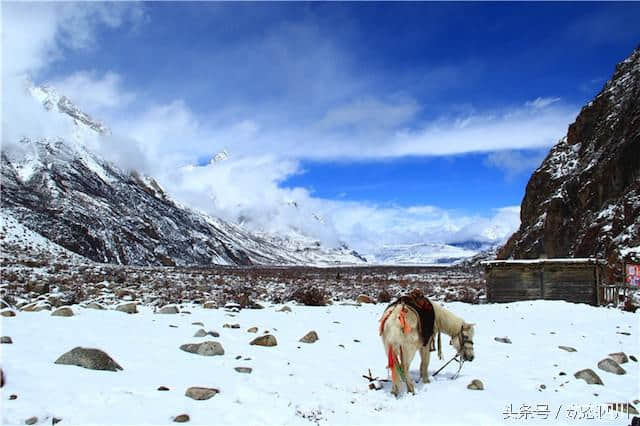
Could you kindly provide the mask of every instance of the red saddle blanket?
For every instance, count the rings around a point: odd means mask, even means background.
[[[435,313],[432,304],[426,297],[420,296],[402,296],[388,306],[387,311],[394,306],[400,303],[402,303],[410,307],[418,314],[419,322],[419,332],[423,346],[426,346],[432,337],[435,319]],[[388,314],[381,319],[380,332],[381,334],[384,327],[384,324],[388,317]]]

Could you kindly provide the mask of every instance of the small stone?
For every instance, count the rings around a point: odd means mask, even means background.
[[[123,368],[101,349],[77,347],[61,355],[55,362],[55,364],[68,365],[72,365],[95,370],[117,371]]]
[[[589,369],[584,369],[574,373],[574,377],[578,379],[582,379],[589,384],[594,384],[603,385],[603,383],[600,378],[593,370]]]
[[[240,324],[237,323],[233,324],[228,324],[228,323],[223,325],[223,328],[227,328],[238,329],[240,328]]]
[[[241,359],[243,357],[240,355],[238,355],[234,358],[237,360]]]
[[[597,363],[599,369],[618,375],[626,374],[626,370],[625,370],[614,360],[610,358],[606,358]]]
[[[190,419],[189,415],[185,414],[182,414],[177,416],[172,420],[175,422],[181,423],[188,422]]]
[[[316,342],[319,338],[316,332],[316,331],[311,330],[313,331],[309,331],[306,335],[302,337],[299,341],[303,343],[312,343]]]
[[[247,330],[248,333],[257,333],[258,329],[258,327],[252,327]]]
[[[0,315],[3,317],[15,317],[16,315],[14,311],[9,309],[5,309],[0,312]]]
[[[11,394],[9,397],[9,400],[15,400],[19,397],[15,394]]]
[[[85,308],[90,309],[101,310],[105,310],[105,307],[102,305],[95,302],[91,302],[87,304],[86,303]]]
[[[34,416],[27,419],[26,419],[24,423],[27,425],[32,425],[38,422],[38,417]]]
[[[157,391],[169,391],[170,389],[168,387],[164,386],[161,386],[157,388]]]
[[[234,370],[240,373],[250,374],[252,372],[252,368],[248,367],[235,367]]]
[[[135,303],[123,303],[118,305],[117,305],[115,309],[117,311],[124,312],[129,314],[133,314],[138,313],[137,308],[137,304]]]
[[[204,327],[204,324],[201,322],[192,322],[192,326],[193,325]]]
[[[577,350],[575,348],[567,346],[558,346],[558,348],[564,350],[568,352],[577,352]]]
[[[376,303],[374,299],[366,295],[362,294],[358,296],[357,295],[356,302],[366,304],[374,304]]]
[[[218,306],[217,306],[216,302],[212,301],[208,301],[204,303],[203,306],[204,309],[217,309]]]
[[[169,327],[172,328],[178,328],[178,326],[176,325],[170,324]]]
[[[483,382],[478,379],[474,379],[468,384],[467,389],[474,390],[484,390],[484,387]]]
[[[630,359],[634,362],[638,362],[636,357],[633,355],[629,355],[629,359]]]
[[[629,336],[632,334],[628,332],[615,332],[618,334]]]
[[[286,305],[284,305],[284,306],[277,310],[277,312],[292,312],[292,311],[290,307]]]
[[[168,305],[163,307],[155,313],[159,314],[177,314],[180,312],[179,311],[176,305]]]
[[[185,391],[185,396],[189,397],[195,400],[205,400],[209,399],[219,393],[219,390],[214,388],[198,387],[190,387]]]
[[[203,329],[199,329],[194,335],[193,337],[202,337],[207,336],[208,333]]]
[[[74,314],[71,308],[67,307],[60,307],[51,313],[51,316],[72,317]]]
[[[508,337],[495,337],[494,340],[498,342],[509,344],[513,343],[512,342]]]
[[[546,385],[545,384],[541,384],[540,387],[540,389],[546,389]]]
[[[559,376],[564,376],[567,374],[565,372],[561,371],[559,374]]]
[[[275,336],[267,334],[267,335],[260,336],[256,338],[250,342],[250,345],[254,345],[270,347],[275,346],[277,345],[277,341],[275,337]]]
[[[52,420],[52,425],[56,425],[58,423],[62,421],[62,418],[53,417]]]
[[[13,343],[11,337],[7,336],[3,336],[1,337],[0,338],[0,344],[11,344]]]
[[[224,350],[222,346],[219,342],[211,341],[206,341],[206,342],[195,344],[184,344],[180,346],[180,349],[186,352],[197,354],[204,356],[211,356],[224,355]]]
[[[620,352],[616,353],[610,353],[608,356],[619,364],[623,364],[628,362],[628,358],[624,352]]]

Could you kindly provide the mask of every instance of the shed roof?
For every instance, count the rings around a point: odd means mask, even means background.
[[[567,265],[602,265],[606,264],[606,261],[602,259],[592,258],[553,258],[551,259],[529,259],[482,261],[481,264],[486,267],[494,267],[499,266],[504,267],[508,266],[531,265],[552,265],[556,264]]]

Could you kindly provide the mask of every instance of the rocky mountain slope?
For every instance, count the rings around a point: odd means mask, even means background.
[[[92,152],[82,140],[110,132],[104,125],[84,113],[68,99],[46,86],[32,89],[32,93],[52,114],[61,113],[74,122],[74,135],[66,139],[23,139],[10,149],[3,148],[1,158],[2,207],[3,215],[72,252],[97,262],[137,265],[192,265],[311,264],[362,263],[362,258],[347,248],[328,249],[312,240],[299,241],[252,233],[241,227],[186,208],[172,199],[153,178],[123,171]]]
[[[567,135],[558,142],[529,180],[521,209],[521,226],[497,254],[499,259],[527,259],[543,257],[598,257],[606,259],[609,265],[608,275],[609,281],[620,281],[622,277],[622,262],[640,261],[640,46],[628,58],[617,65],[614,74],[594,100],[582,108],[575,122],[569,126]]]

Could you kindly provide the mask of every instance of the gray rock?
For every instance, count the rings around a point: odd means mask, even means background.
[[[129,314],[133,314],[138,313],[137,308],[137,304],[135,303],[123,303],[116,306],[115,310],[122,312],[128,313]]]
[[[250,374],[252,372],[252,368],[248,367],[235,367],[234,370],[240,373]]]
[[[74,314],[71,308],[67,307],[60,307],[51,313],[51,316],[72,317]]]
[[[27,419],[26,419],[24,423],[27,425],[32,425],[37,423],[38,421],[38,417],[34,416]]]
[[[312,331],[309,332],[299,340],[300,342],[307,343],[312,343],[316,342],[319,338],[316,332],[312,330]]]
[[[228,323],[223,325],[223,328],[227,328],[238,329],[240,328],[240,324],[234,323],[236,324],[228,324]]]
[[[599,369],[618,375],[626,374],[626,371],[614,360],[610,358],[606,358],[597,363]]]
[[[14,311],[9,309],[5,309],[0,312],[0,316],[5,317],[15,317],[16,315]]]
[[[62,421],[62,418],[53,417],[52,420],[52,425],[56,425],[58,423]]]
[[[203,343],[191,344],[184,344],[180,346],[180,349],[187,352],[196,354],[204,356],[213,356],[224,355],[224,351],[223,347],[219,342],[211,341],[201,342]]]
[[[11,337],[7,336],[3,336],[1,337],[0,338],[0,344],[11,344],[13,343]]]
[[[277,341],[275,337],[275,336],[267,334],[256,338],[250,342],[250,345],[254,345],[270,347],[275,346],[277,345]]]
[[[286,305],[277,310],[277,312],[290,312],[292,311],[290,307]]]
[[[478,379],[474,379],[467,385],[467,389],[474,390],[484,390],[483,382],[482,381]]]
[[[558,346],[558,348],[564,350],[568,352],[577,352],[577,350],[575,348],[567,346]]]
[[[168,305],[163,307],[156,312],[158,314],[178,314],[179,312],[177,306],[173,305]]]
[[[208,333],[203,329],[199,329],[194,335],[193,337],[202,337],[207,336]]]
[[[156,389],[159,391],[169,391],[170,389],[168,387],[164,386],[161,386]]]
[[[633,355],[629,355],[629,359],[630,359],[634,362],[638,362],[636,357]]]
[[[513,342],[507,337],[495,337],[494,340],[498,342],[510,344]]]
[[[100,370],[115,371],[122,370],[122,367],[107,354],[101,350],[90,348],[77,347],[60,356],[55,362],[55,364],[69,365],[73,365],[89,369]]]
[[[104,310],[105,310],[105,307],[102,305],[98,303],[94,302],[91,302],[87,304],[86,303],[85,308],[89,309]]]
[[[188,422],[190,419],[189,415],[185,414],[182,414],[177,416],[172,420],[175,422],[181,423]]]
[[[204,324],[201,322],[192,322],[192,326],[193,325],[204,327]]]
[[[623,352],[620,352],[616,353],[610,353],[608,356],[619,364],[627,363],[629,361],[625,353]]]
[[[190,387],[185,391],[185,396],[189,397],[195,400],[205,400],[209,399],[219,393],[219,390],[214,388],[198,387]]]
[[[257,333],[258,329],[258,327],[252,327],[247,330],[248,333]]]
[[[578,379],[582,379],[586,381],[585,382],[589,384],[593,384],[604,385],[600,378],[593,370],[589,369],[584,369],[574,373],[574,377]]]

